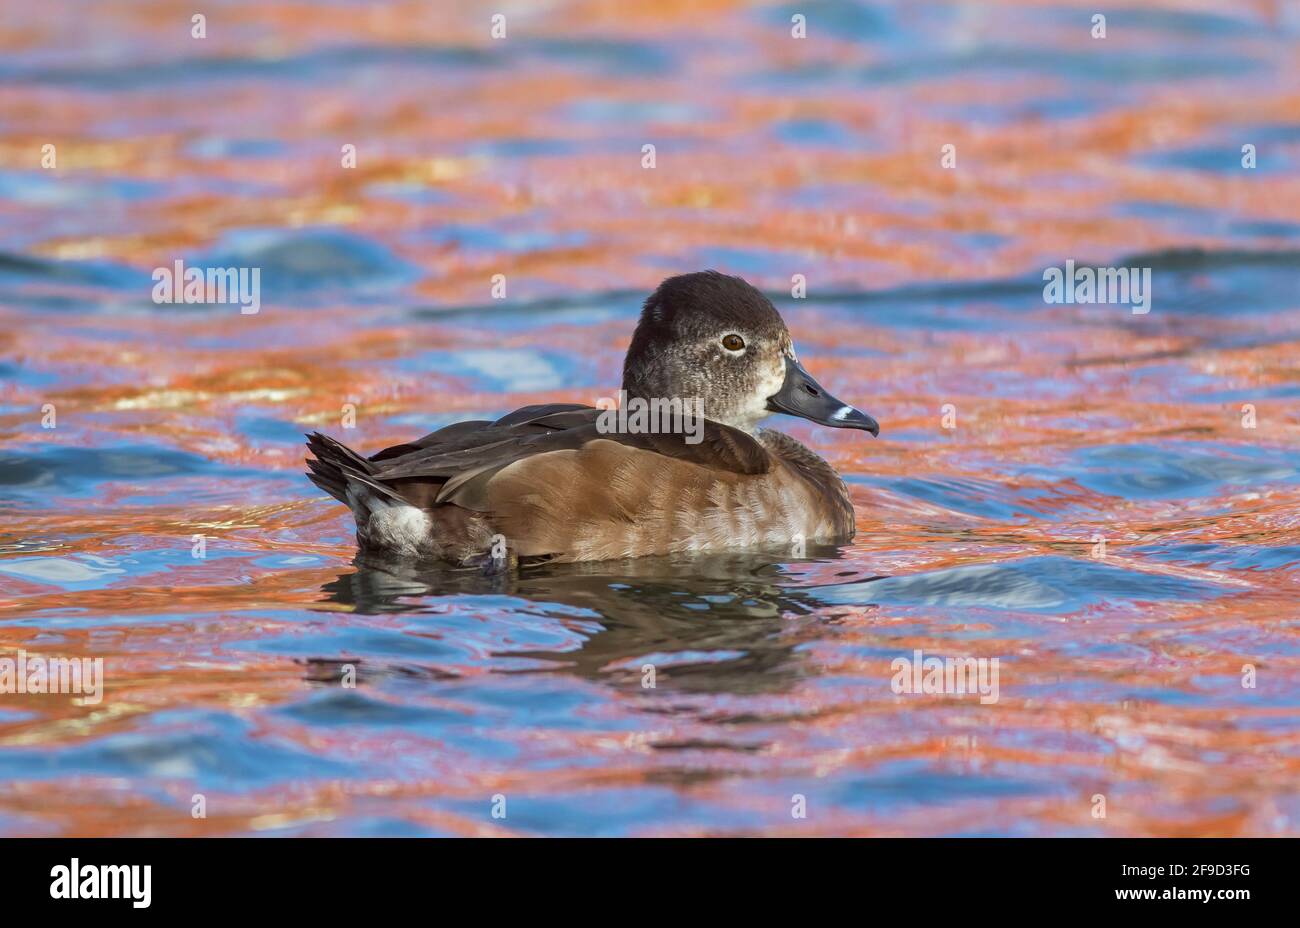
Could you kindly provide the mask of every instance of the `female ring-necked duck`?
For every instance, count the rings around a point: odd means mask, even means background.
[[[787,547],[798,540],[844,542],[855,533],[853,508],[843,481],[827,463],[795,439],[756,424],[775,411],[829,426],[879,432],[875,419],[829,395],[798,363],[787,327],[770,300],[744,280],[710,271],[667,278],[646,301],[624,362],[623,388],[627,404],[640,403],[642,416],[629,416],[573,403],[526,406],[496,420],[464,421],[366,458],[319,432],[308,435],[310,480],[353,510],[361,549],[401,557],[431,557],[469,565],[494,557],[582,561],[750,548]],[[665,414],[646,418],[646,407]],[[691,415],[702,404],[703,420]]]

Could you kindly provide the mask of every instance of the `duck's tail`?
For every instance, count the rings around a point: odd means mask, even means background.
[[[339,442],[317,432],[307,434],[307,445],[314,457],[307,460],[309,479],[318,487],[349,507],[356,521],[358,545],[411,556],[429,551],[432,540],[430,533],[433,524],[427,514],[406,500],[393,488],[384,484],[377,475],[377,466]]]
[[[348,477],[365,477],[373,472],[373,466],[364,458],[341,443],[318,432],[307,433],[307,447],[314,457],[307,459],[308,477],[315,485],[341,502],[350,505],[347,493]]]
[[[368,512],[382,507],[395,505],[406,506],[410,505],[397,492],[374,479],[375,465],[338,441],[318,432],[307,434],[307,447],[314,457],[307,459],[308,477],[315,485],[358,513],[358,507]]]

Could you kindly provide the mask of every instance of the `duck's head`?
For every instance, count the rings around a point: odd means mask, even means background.
[[[826,426],[861,429],[877,435],[880,428],[873,418],[828,394],[798,362],[788,329],[774,306],[759,290],[737,277],[707,271],[666,278],[647,300],[624,361],[623,386],[627,396],[648,400],[679,398],[687,402],[699,398],[706,418],[751,432],[760,420],[775,412],[795,415]]]

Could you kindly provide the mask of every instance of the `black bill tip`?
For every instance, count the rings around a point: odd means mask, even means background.
[[[837,424],[841,427],[861,429],[870,432],[874,437],[878,437],[880,431],[878,422],[872,417],[853,407],[845,405],[831,415],[832,424]]]

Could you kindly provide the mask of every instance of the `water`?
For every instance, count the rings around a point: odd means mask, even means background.
[[[509,39],[494,43],[476,6],[329,3],[305,16],[274,4],[213,4],[203,41],[160,5],[54,4],[21,9],[0,47],[0,652],[104,658],[107,690],[98,704],[70,695],[0,695],[0,830],[7,834],[1293,834],[1300,830],[1300,369],[1299,19],[1293,3],[1162,4],[1110,14],[1105,41],[1073,4],[827,3],[606,11],[562,4],[509,10]],[[709,266],[742,274],[773,293],[817,379],[882,422],[881,439],[772,420],[822,451],[851,484],[860,528],[853,545],[781,554],[541,568],[504,578],[433,565],[355,563],[350,518],[302,477],[302,432],[319,428],[371,451],[460,419],[613,394],[640,298],[664,275]],[[1043,304],[1041,271],[1069,260],[1153,268],[1153,309]],[[263,309],[152,304],[150,271],[175,262],[261,266]],[[1000,660],[1000,700],[893,693],[891,662],[915,652]],[[808,16],[809,39],[788,39],[792,13]],[[794,273],[808,278],[807,300],[788,298]],[[58,169],[40,169],[44,143],[58,147]],[[946,143],[958,146],[955,171],[937,166]],[[495,273],[508,275],[507,300],[490,298]],[[340,168],[341,145],[357,145],[357,168]],[[656,143],[657,168],[641,169],[644,143]],[[1258,146],[1257,168],[1240,167],[1245,143]]]

